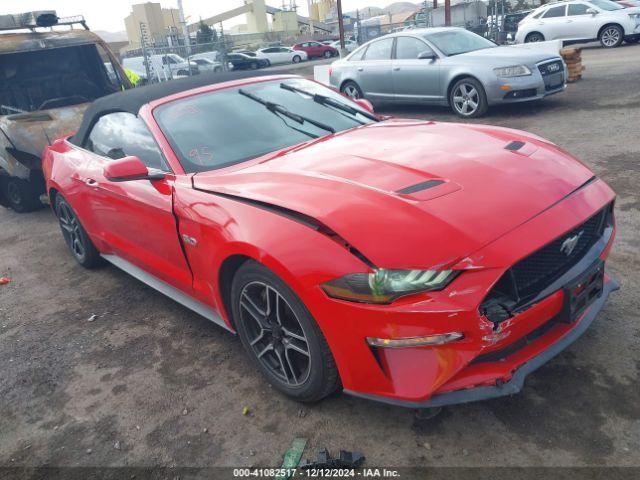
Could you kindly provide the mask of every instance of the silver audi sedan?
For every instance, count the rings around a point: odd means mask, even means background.
[[[365,98],[376,104],[391,102],[400,103],[448,105],[461,117],[475,117],[483,115],[491,105],[537,100],[565,89],[567,76],[566,67],[561,57],[538,49],[507,46],[500,46],[463,28],[443,27],[410,30],[387,35],[373,40],[363,45],[345,58],[333,62],[330,69],[330,83],[351,98]]]

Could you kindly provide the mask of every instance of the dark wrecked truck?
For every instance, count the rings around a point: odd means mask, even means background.
[[[40,199],[45,190],[41,166],[41,154],[45,146],[55,139],[76,130],[89,103],[95,99],[131,86],[121,66],[104,41],[88,29],[83,17],[58,18],[54,11],[40,11],[14,15],[0,15],[0,202],[18,212],[32,211],[42,206]],[[74,24],[83,27],[74,30]]]

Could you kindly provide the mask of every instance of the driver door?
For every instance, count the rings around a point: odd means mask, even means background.
[[[568,4],[567,15],[565,19],[566,38],[579,39],[593,39],[598,37],[598,22],[593,18],[595,17],[586,11],[594,7],[591,7],[586,4],[579,2]]]
[[[116,112],[102,116],[92,129],[84,145],[89,160],[83,176],[87,202],[86,208],[90,213],[91,234],[107,245],[114,254],[173,286],[187,292],[192,289],[192,277],[178,237],[176,220],[173,211],[173,177],[153,138],[143,122],[132,113]],[[104,175],[104,168],[110,161],[130,155],[137,156],[150,168],[167,172],[165,179],[150,181],[145,179],[119,182],[109,181]]]

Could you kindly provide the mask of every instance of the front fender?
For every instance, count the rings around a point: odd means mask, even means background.
[[[321,329],[331,344],[327,329],[319,315],[318,295],[325,295],[318,286],[329,280],[351,273],[369,271],[370,267],[335,240],[307,225],[286,216],[235,200],[177,185],[175,193],[174,211],[178,220],[179,233],[196,239],[197,245],[185,245],[185,252],[194,276],[194,291],[199,300],[210,305],[219,312],[227,324],[231,327],[229,316],[225,309],[219,277],[220,268],[224,261],[234,255],[246,256],[264,265],[282,278],[303,302],[317,321]]]

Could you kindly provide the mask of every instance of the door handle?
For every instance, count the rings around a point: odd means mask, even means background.
[[[93,179],[88,178],[88,179],[85,180],[85,184],[90,187],[96,187],[98,186],[98,182]]]
[[[400,67],[398,66],[394,67],[393,66],[393,71],[399,71],[400,69]]]
[[[362,67],[358,67],[357,70],[359,71],[363,71],[363,68]]]

